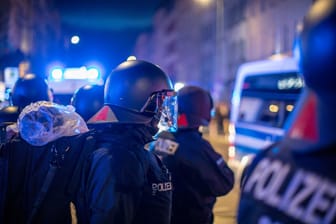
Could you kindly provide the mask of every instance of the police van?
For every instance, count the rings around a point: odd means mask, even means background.
[[[53,92],[54,102],[66,105],[70,104],[71,98],[76,90],[81,87],[88,85],[97,84],[102,85],[104,82],[101,76],[99,69],[94,67],[87,67],[85,66],[79,67],[61,68],[56,66],[55,68],[50,68],[50,73],[48,79],[48,84],[50,88],[51,88]]]
[[[253,155],[284,136],[288,125],[289,116],[294,109],[302,91],[304,84],[303,80],[299,73],[297,62],[294,58],[288,57],[282,57],[280,58],[271,58],[267,60],[258,61],[246,63],[239,67],[232,97],[231,104],[229,135],[229,159],[239,161],[246,159],[246,155]]]

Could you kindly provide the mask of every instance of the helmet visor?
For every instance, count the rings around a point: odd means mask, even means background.
[[[155,118],[156,117],[159,122],[158,127],[160,131],[171,131],[173,132],[177,130],[177,95],[175,91],[173,90],[161,90],[163,91],[154,92],[148,99],[146,103],[142,109],[141,108],[141,112],[148,113],[154,113]]]

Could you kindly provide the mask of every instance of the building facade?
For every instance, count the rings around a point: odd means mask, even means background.
[[[48,58],[51,52],[52,52],[56,49],[61,37],[60,32],[60,20],[58,12],[52,7],[52,0],[6,0],[1,1],[0,32],[0,56],[1,64],[0,72],[3,72],[4,67],[9,66],[17,66],[23,60],[27,60],[31,66],[36,66],[36,70],[40,71],[43,64]]]
[[[267,58],[276,53],[282,53],[291,54],[297,27],[313,1],[309,0],[218,0],[180,0],[175,2],[174,8],[168,9],[160,9],[156,14],[153,20],[153,32],[140,35],[137,41],[134,53],[138,58],[152,61],[160,65],[177,82],[199,85],[208,90],[212,93],[216,102],[223,101],[229,102],[238,66],[245,62],[263,59]]]

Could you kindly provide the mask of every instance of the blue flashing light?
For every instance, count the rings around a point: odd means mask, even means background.
[[[100,80],[102,76],[104,73],[104,68],[100,62],[96,61],[89,61],[91,62],[87,62],[86,64],[88,72],[88,79],[93,79]],[[90,70],[93,69],[92,71]],[[95,70],[97,71],[94,71]]]
[[[58,68],[55,68],[51,70],[51,78],[54,80],[62,80],[63,76],[63,72],[62,69]]]
[[[89,68],[87,71],[87,78],[91,80],[98,80],[99,78],[99,70],[96,68]]]
[[[90,82],[102,81],[101,80],[101,75],[102,67],[97,64],[92,64],[88,66],[74,67],[65,67],[61,65],[54,63],[50,65],[49,66],[48,72],[49,76],[49,80],[59,82],[69,80],[86,80]]]

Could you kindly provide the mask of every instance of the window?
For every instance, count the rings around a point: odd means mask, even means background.
[[[290,99],[276,100],[265,99],[254,97],[245,97],[241,99],[241,104],[239,110],[239,116],[238,120],[241,122],[253,123],[267,126],[274,127],[282,128],[284,125],[288,117],[293,110],[295,106],[295,100]]]
[[[278,74],[252,75],[246,78],[244,82],[241,96],[241,100],[238,117],[238,121],[263,125],[282,128],[291,112],[293,111],[298,96],[301,92],[303,85],[303,80],[297,73],[293,72],[292,73]]]

